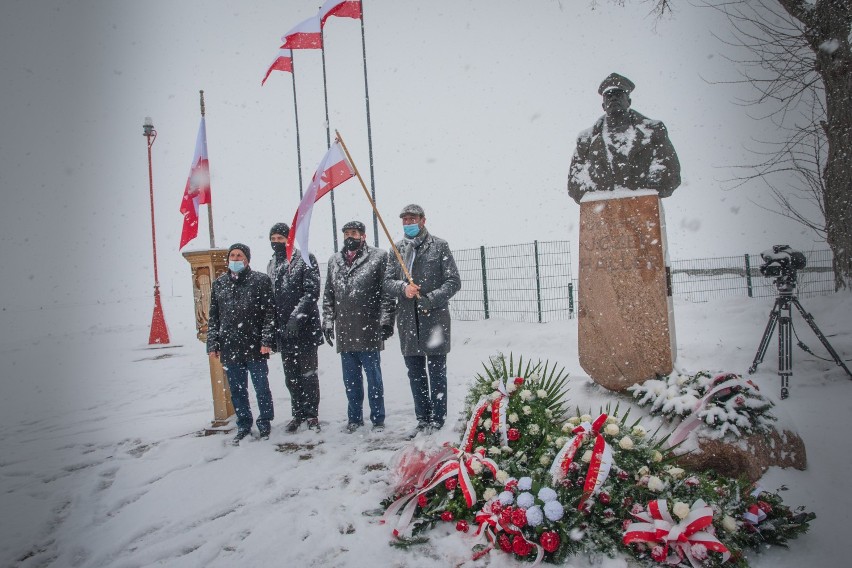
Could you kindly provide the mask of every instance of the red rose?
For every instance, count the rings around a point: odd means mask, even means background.
[[[491,505],[491,510],[493,514],[498,515],[500,514],[503,509],[503,504],[499,501],[494,501]]]
[[[512,544],[509,538],[506,534],[501,534],[498,539],[498,543],[500,547],[503,551],[508,553],[512,551]]]
[[[622,507],[626,509],[629,509],[633,504],[633,500],[632,498],[628,496],[629,497],[625,497],[622,503]]]
[[[663,546],[657,545],[652,548],[651,553],[652,559],[656,561],[661,563],[665,561],[667,557],[666,551]]]
[[[624,481],[628,480],[629,478],[629,474],[625,471],[623,470],[618,472],[617,476],[619,480]]]
[[[738,406],[743,406],[745,403],[745,397],[741,395],[738,395],[735,399],[735,404]]]
[[[606,505],[610,503],[611,499],[610,495],[608,493],[602,492],[599,495],[598,499],[601,504]]]
[[[582,487],[585,483],[585,477],[581,476],[580,475],[577,479],[576,483],[578,487]]]
[[[480,444],[481,443],[485,442],[486,438],[486,436],[484,432],[480,432],[477,436],[477,440]]]
[[[524,378],[520,377],[516,377],[514,380],[514,384],[519,386],[524,383]]]
[[[469,528],[468,522],[465,520],[459,520],[456,525],[456,530],[460,532],[467,532]]]
[[[633,521],[629,519],[625,519],[622,523],[622,530],[626,532],[629,528]]]
[[[513,552],[519,556],[526,556],[531,552],[532,546],[521,536],[519,535],[514,537],[512,544],[512,548]]]
[[[527,524],[526,513],[524,509],[519,508],[514,510],[511,514],[511,520],[513,524],[520,528]]]
[[[518,483],[518,479],[510,479],[505,485],[505,490],[513,492],[517,490]]]
[[[520,432],[515,428],[510,428],[507,433],[508,440],[513,441],[517,441],[520,437]]]
[[[452,512],[450,511],[445,511],[441,513],[440,517],[442,521],[450,522],[454,520],[454,516]]]
[[[512,507],[505,507],[500,514],[500,523],[504,526],[508,526],[512,521],[512,515],[513,511]]]
[[[427,498],[425,494],[421,494],[418,498],[417,503],[418,501],[418,505],[422,508],[424,508],[427,506],[428,502]]]
[[[573,482],[569,479],[568,478],[564,478],[561,482],[561,485],[564,487],[569,488],[573,486]]]
[[[558,534],[554,531],[545,531],[540,537],[540,543],[546,552],[552,553],[558,549],[560,545],[560,538]]]
[[[445,481],[445,485],[446,489],[451,491],[455,489],[457,487],[458,483],[458,479],[454,477],[450,478]]]
[[[610,519],[614,517],[615,515],[614,511],[610,508],[608,508],[603,511],[603,514],[604,518]]]
[[[772,512],[772,506],[768,503],[764,501],[759,501],[758,500],[757,505],[760,509],[761,510],[768,515]]]

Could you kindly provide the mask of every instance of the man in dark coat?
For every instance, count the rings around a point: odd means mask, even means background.
[[[669,197],[681,182],[679,160],[663,123],[646,117],[630,108],[631,100],[629,96],[635,86],[630,80],[613,72],[600,85],[598,91],[603,97],[602,106],[606,114],[599,118],[591,128],[579,134],[571,163],[568,184],[568,193],[578,204],[585,193],[595,191],[611,191],[623,188],[629,190],[652,189],[657,191],[660,197]]]
[[[267,266],[267,273],[271,279],[275,308],[275,342],[282,359],[286,385],[291,396],[292,420],[285,426],[288,433],[296,432],[302,423],[306,422],[309,429],[319,432],[318,410],[320,395],[318,372],[318,347],[323,341],[317,302],[320,294],[320,281],[319,268],[313,255],[309,256],[312,266],[308,266],[302,258],[300,251],[295,248],[288,262],[286,252],[286,243],[290,228],[284,223],[277,223],[270,229],[270,240],[274,255]]]
[[[273,401],[268,382],[268,367],[267,360],[274,345],[274,309],[270,279],[263,273],[252,271],[249,265],[251,255],[249,247],[238,242],[230,246],[228,271],[215,280],[211,288],[207,340],[207,353],[220,360],[226,373],[232,401],[237,417],[237,434],[234,440],[235,445],[250,433],[253,421],[248,394],[248,376],[250,372],[257,399],[258,411],[257,425],[261,439],[268,439],[274,414]]]
[[[329,258],[323,301],[323,332],[328,343],[332,345],[336,339],[336,350],[341,357],[343,379],[348,401],[348,432],[355,432],[363,423],[363,404],[364,394],[362,369],[367,378],[368,400],[373,431],[383,431],[385,418],[384,397],[380,353],[384,348],[384,341],[392,335],[395,304],[382,290],[388,257],[387,251],[367,246],[365,225],[359,221],[350,221],[343,226],[344,243],[343,250]]]
[[[395,244],[413,280],[409,283],[396,256],[390,257],[384,283],[384,291],[397,301],[397,324],[401,349],[407,368],[418,422],[417,431],[429,431],[443,427],[447,412],[447,378],[446,359],[451,347],[449,300],[461,289],[461,281],[454,259],[447,242],[430,234],[425,225],[426,219],[424,211],[419,205],[412,204],[405,207],[400,214],[406,238]]]

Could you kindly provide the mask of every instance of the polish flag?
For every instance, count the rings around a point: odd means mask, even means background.
[[[261,85],[263,86],[270,75],[272,71],[280,71],[293,73],[293,66],[292,51],[289,49],[279,49],[276,58],[268,69],[265,76],[262,81]]]
[[[202,115],[197,137],[194,156],[180,208],[180,212],[184,215],[184,220],[179,249],[181,249],[198,234],[199,205],[211,203],[211,194],[209,166],[207,148],[205,117]]]
[[[360,19],[362,15],[361,8],[361,0],[327,0],[320,9],[319,16],[321,22],[321,26],[325,25],[327,19],[332,16]]]
[[[302,22],[285,34],[282,38],[283,44],[280,49],[320,49],[323,47],[320,20],[317,15]]]
[[[295,241],[299,248],[303,259],[307,265],[311,266],[309,255],[309,233],[311,217],[314,203],[338,186],[355,175],[355,171],[346,156],[338,140],[335,140],[320,163],[300,203],[291,225],[286,245],[287,257],[289,261],[292,257],[292,252]]]

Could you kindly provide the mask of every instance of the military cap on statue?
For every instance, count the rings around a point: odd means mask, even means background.
[[[627,92],[628,94],[635,89],[635,84],[627,78],[616,73],[612,73],[606,77],[600,85],[598,91],[601,96],[606,92],[613,89],[618,89]]]

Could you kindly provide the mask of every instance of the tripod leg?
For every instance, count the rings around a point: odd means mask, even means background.
[[[780,395],[782,400],[788,398],[789,394],[789,379],[792,374],[792,344],[791,340],[792,332],[792,321],[789,303],[787,303],[781,307],[781,314],[779,320],[779,332],[778,336],[779,346],[779,354],[778,373],[781,379],[781,391]]]
[[[756,354],[752,364],[748,370],[748,374],[754,374],[758,366],[763,360],[767,349],[770,342],[773,331],[778,319],[779,303],[779,299],[777,299],[770,313],[770,316]]]
[[[823,345],[831,355],[838,366],[841,366],[848,376],[852,379],[852,374],[841,358],[831,345],[828,340],[820,330],[817,325],[812,315],[805,311],[803,307],[800,303],[797,298],[793,298],[793,302],[805,320],[814,332]]]

